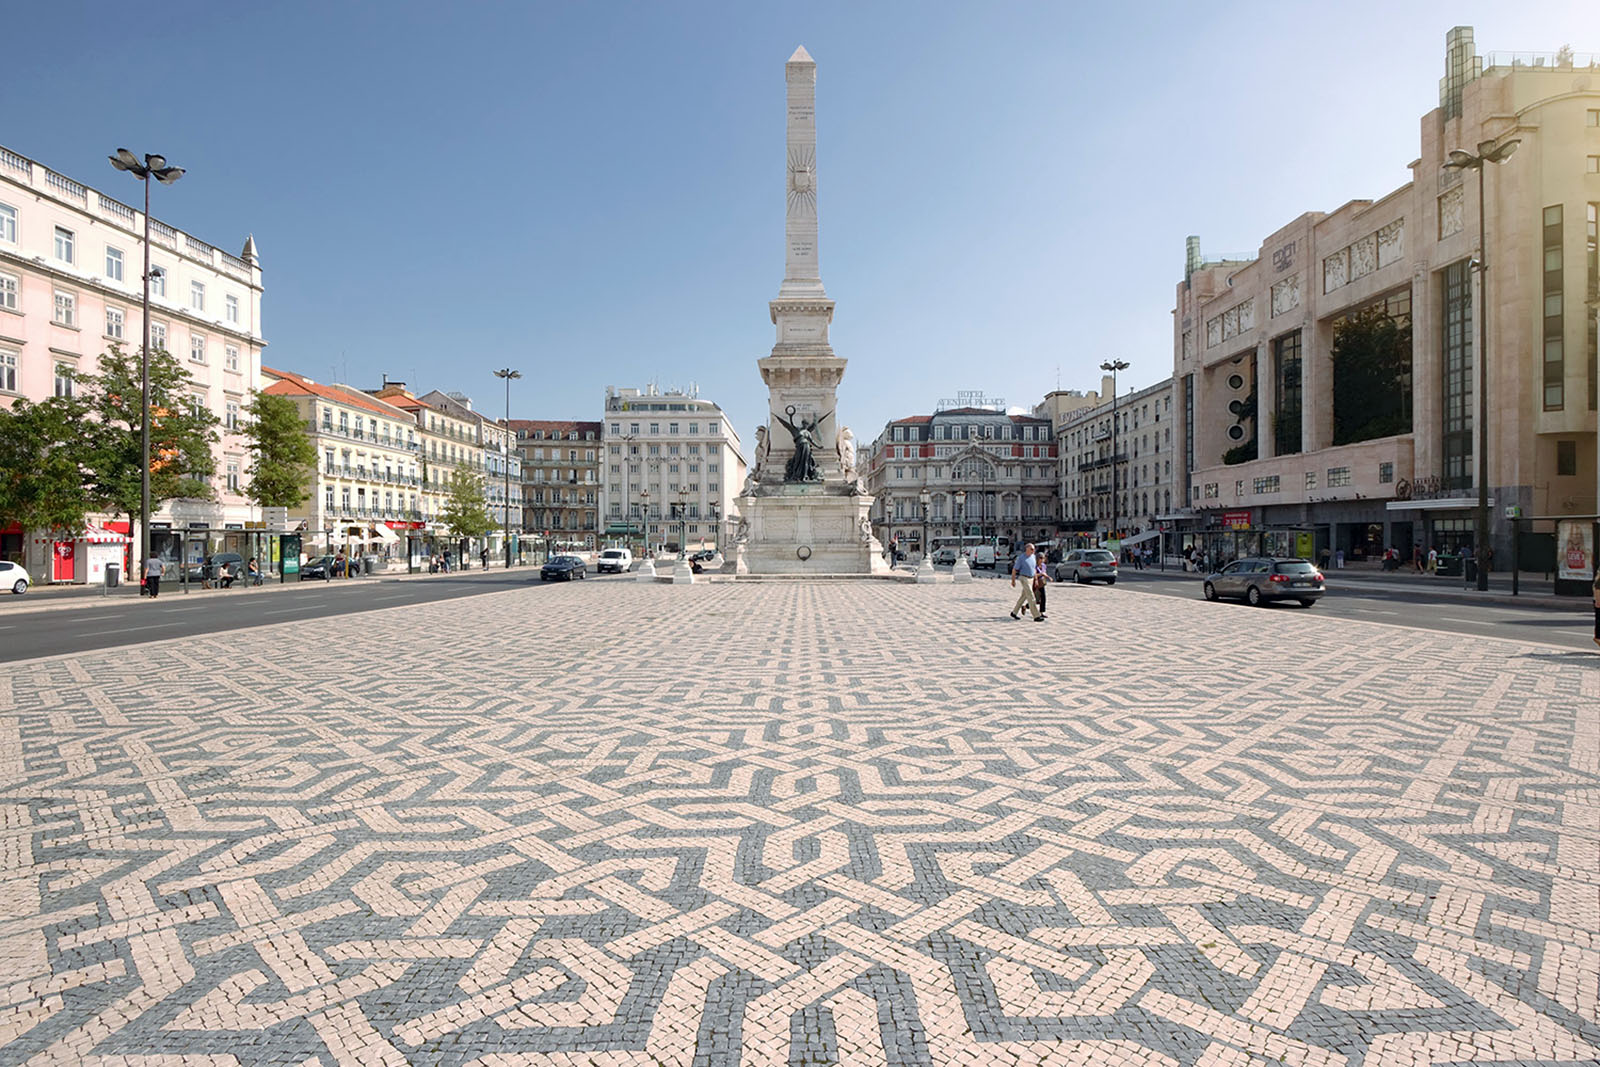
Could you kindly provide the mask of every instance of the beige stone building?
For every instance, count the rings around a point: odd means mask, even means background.
[[[1096,402],[1068,411],[1054,426],[1059,447],[1058,488],[1064,529],[1074,532],[1096,533],[1148,531],[1172,510],[1175,442],[1171,378],[1111,399],[1113,379],[1106,375],[1099,393],[1088,393]]]
[[[591,551],[598,548],[601,481],[600,477],[602,424],[596,421],[511,419],[523,478],[522,497],[525,527],[534,547]]]
[[[1193,237],[1174,313],[1174,405],[1178,413],[1177,479],[1198,527],[1242,526],[1300,532],[1261,549],[1281,552],[1312,543],[1359,558],[1418,543],[1452,549],[1472,542],[1478,448],[1488,447],[1493,549],[1499,561],[1510,559],[1509,506],[1528,516],[1592,515],[1596,508],[1596,214],[1600,199],[1600,60],[1563,53],[1477,56],[1469,27],[1449,33],[1439,107],[1423,115],[1411,181],[1375,200],[1353,200],[1331,212],[1308,212],[1265,237],[1256,256],[1205,262]],[[1376,308],[1410,334],[1409,363],[1364,396],[1334,357],[1339,323]],[[1479,228],[1478,173],[1446,167],[1453,150],[1486,153],[1514,139],[1520,142],[1508,159],[1485,165],[1484,231]],[[1488,261],[1488,426],[1477,419],[1477,384],[1485,303],[1477,265]]]

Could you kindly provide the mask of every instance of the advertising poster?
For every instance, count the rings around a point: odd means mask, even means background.
[[[1592,521],[1588,519],[1576,520],[1560,520],[1557,525],[1557,580],[1589,582],[1593,579],[1595,562]]]

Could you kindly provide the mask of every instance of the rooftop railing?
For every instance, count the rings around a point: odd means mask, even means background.
[[[1582,69],[1600,70],[1600,53],[1575,53],[1564,51],[1551,52],[1492,52],[1482,57],[1485,70],[1496,68],[1522,68],[1560,70]]]
[[[45,170],[46,183],[63,195],[71,198],[87,205],[87,191],[86,187],[64,176],[49,170]]]

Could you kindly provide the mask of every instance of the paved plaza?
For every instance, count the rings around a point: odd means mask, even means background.
[[[1600,1055],[1600,659],[1535,646],[1100,588],[1056,587],[1046,623],[1011,622],[1003,585],[721,583],[689,587],[590,581],[7,665],[0,673],[0,1063],[117,1065],[400,1064],[564,1065],[1009,1064],[1160,1065],[1594,1063]]]

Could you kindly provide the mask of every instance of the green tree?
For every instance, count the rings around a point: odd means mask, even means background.
[[[246,409],[249,420],[243,432],[250,442],[252,457],[247,470],[250,480],[246,490],[247,497],[259,506],[297,508],[308,498],[317,459],[315,447],[293,401],[287,397],[257,392]]]
[[[482,537],[495,527],[486,507],[483,476],[478,472],[459,467],[452,472],[449,483],[449,495],[439,517],[451,534],[456,538]]]
[[[114,344],[101,358],[98,375],[74,375],[86,417],[81,427],[83,472],[90,500],[114,514],[137,515],[141,500],[141,361]],[[218,419],[208,406],[198,401],[192,375],[164,350],[155,350],[149,359],[151,428],[150,498],[152,510],[171,498],[211,499],[214,493],[206,480],[216,469],[211,446],[216,442]]]
[[[1332,347],[1333,381],[1334,446],[1412,432],[1412,330],[1409,322],[1393,318],[1381,306],[1357,312],[1336,323]]]
[[[0,526],[16,521],[25,529],[52,530],[76,534],[84,530],[91,502],[81,467],[83,405],[74,398],[54,398],[38,404],[20,399],[10,411],[0,410]]]

